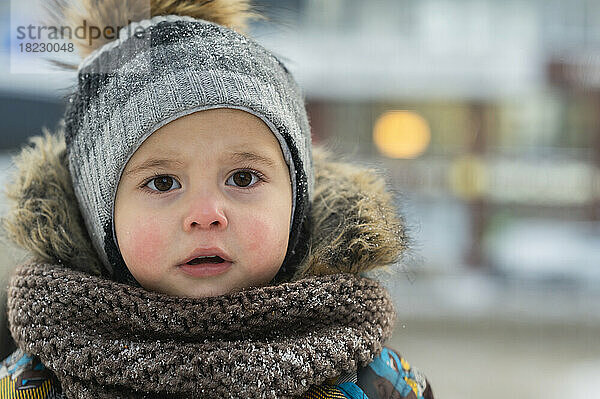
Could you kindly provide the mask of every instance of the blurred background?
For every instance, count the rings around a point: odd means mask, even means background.
[[[399,268],[400,272],[384,282],[392,290],[398,313],[398,324],[390,344],[427,375],[437,398],[590,398],[600,397],[600,219],[600,0],[263,0],[254,2],[270,20],[253,24],[251,34],[284,61],[305,91],[314,143],[329,145],[341,158],[379,169],[393,191],[414,242]],[[0,3],[0,178],[4,179],[12,167],[10,159],[29,136],[40,134],[42,125],[54,129],[64,110],[63,98],[75,80],[74,74],[22,74],[10,72],[10,4],[5,0]],[[1,270],[5,276],[24,255],[14,248],[2,247]]]

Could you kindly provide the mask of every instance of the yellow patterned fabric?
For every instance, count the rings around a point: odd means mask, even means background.
[[[312,386],[310,390],[301,398],[304,399],[327,399],[331,398],[348,399],[339,389],[332,385],[322,385],[320,386]]]
[[[17,389],[15,385],[15,381],[12,380],[10,376],[7,376],[0,381],[0,398],[5,399],[48,399],[49,393],[54,391],[52,380],[49,379],[43,382],[40,386],[23,389]]]
[[[58,382],[51,372],[43,365],[37,357],[31,356],[18,349],[0,363],[0,399],[62,399],[63,396],[60,391],[60,386]]]

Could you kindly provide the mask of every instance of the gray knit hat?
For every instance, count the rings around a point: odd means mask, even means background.
[[[69,99],[65,116],[67,153],[74,189],[89,235],[109,274],[117,280],[135,283],[119,251],[114,228],[114,206],[117,187],[125,165],[133,154],[150,135],[162,126],[178,118],[198,111],[216,108],[233,108],[246,111],[262,119],[279,141],[283,155],[289,169],[293,196],[292,217],[287,254],[277,277],[291,274],[306,250],[305,239],[301,240],[313,195],[314,185],[310,129],[301,91],[290,73],[280,60],[255,41],[231,29],[215,23],[186,16],[165,15],[132,23],[120,30],[118,39],[103,45],[85,58],[78,68],[78,87]]]

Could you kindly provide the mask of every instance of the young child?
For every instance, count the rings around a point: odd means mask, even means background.
[[[383,180],[370,170],[335,161],[324,148],[312,148],[309,124],[300,90],[286,67],[271,53],[238,31],[253,14],[246,0],[187,1],[152,0],[150,16],[134,16],[139,3],[110,0],[77,4],[60,0],[55,3],[74,25],[85,19],[88,25],[101,26],[128,6],[134,15],[123,22],[119,37],[105,43],[82,44],[77,87],[70,97],[63,125],[57,132],[35,137],[16,159],[17,173],[6,194],[13,206],[2,222],[9,239],[29,252],[31,258],[16,268],[8,288],[9,329],[19,349],[1,363],[0,388],[3,397],[40,398],[138,398],[147,397],[240,398],[434,398],[428,381],[393,349],[383,346],[393,330],[395,313],[386,288],[363,273],[396,262],[405,247],[404,231]]]

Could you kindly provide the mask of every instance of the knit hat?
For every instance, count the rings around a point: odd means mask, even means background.
[[[301,91],[290,72],[279,59],[256,42],[231,28],[212,21],[221,22],[228,11],[238,16],[248,11],[247,1],[232,0],[193,1],[151,0],[151,10],[168,15],[153,15],[149,18],[132,22],[120,29],[117,38],[92,51],[78,66],[78,86],[69,99],[65,116],[65,133],[68,162],[75,194],[91,240],[109,274],[118,281],[137,283],[126,266],[119,250],[114,227],[114,206],[117,187],[126,164],[133,154],[152,133],[173,120],[198,111],[217,108],[239,109],[257,116],[268,126],[278,140],[289,170],[292,187],[292,214],[287,253],[276,278],[294,273],[293,268],[303,256],[304,245],[300,239],[313,195],[314,185],[310,128]],[[87,24],[92,25],[95,19],[105,21],[122,0],[105,0],[93,5],[94,12],[87,16]]]

